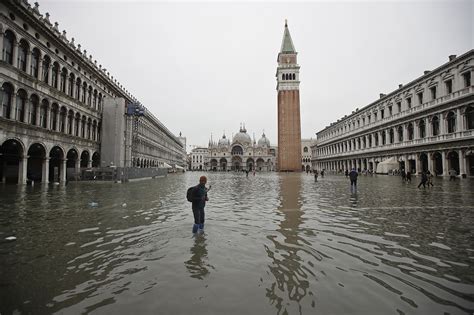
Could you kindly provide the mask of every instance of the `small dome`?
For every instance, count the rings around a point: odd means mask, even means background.
[[[222,138],[219,140],[218,145],[219,147],[228,146],[230,145],[230,143],[229,139],[226,138],[225,133]]]
[[[250,137],[246,132],[245,126],[244,128],[240,128],[239,133],[236,134],[233,139],[233,142],[239,142],[242,144],[251,144],[252,142],[251,138]]]
[[[265,146],[270,147],[270,142],[268,138],[267,139],[264,133],[263,133],[261,138],[258,141],[258,146],[263,147]]]

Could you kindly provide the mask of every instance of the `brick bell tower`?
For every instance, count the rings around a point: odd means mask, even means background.
[[[278,66],[276,75],[277,79],[278,103],[278,170],[281,172],[301,172],[301,138],[300,115],[299,78],[299,71],[300,67],[297,63],[297,55],[290,34],[286,19],[285,22],[285,28],[280,52],[278,55]]]

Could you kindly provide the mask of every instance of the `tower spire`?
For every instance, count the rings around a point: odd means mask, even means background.
[[[285,18],[285,26],[280,53],[296,53],[289,30],[287,23],[287,21]]]

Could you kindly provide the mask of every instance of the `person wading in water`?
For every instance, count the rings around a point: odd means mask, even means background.
[[[207,194],[211,187],[211,185],[208,190],[205,186],[207,182],[207,178],[205,176],[201,176],[199,180],[199,184],[197,186],[191,187],[191,195],[192,209],[194,217],[194,224],[192,230],[193,233],[199,232],[197,231],[203,232],[205,219],[205,214],[204,210],[206,202],[209,200]]]

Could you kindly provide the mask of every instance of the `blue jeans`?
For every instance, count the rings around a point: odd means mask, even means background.
[[[194,223],[197,224],[204,224],[205,218],[204,208],[200,209],[192,209],[193,211],[194,219]]]

